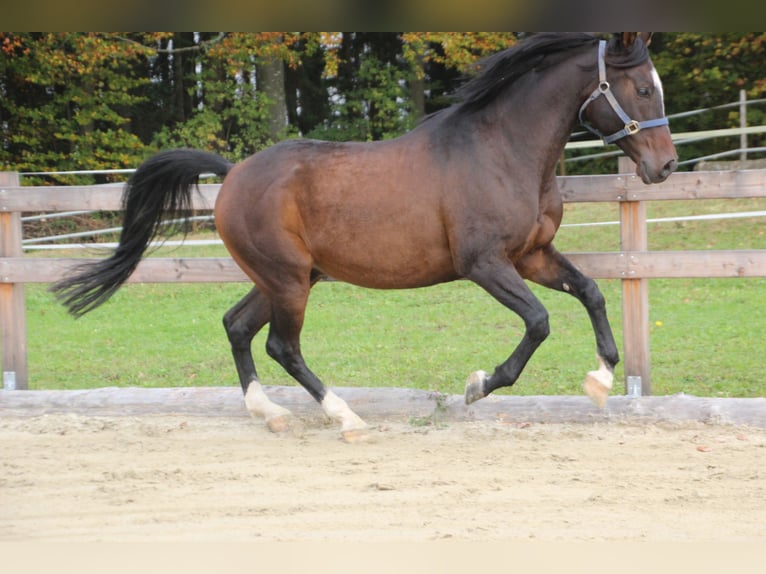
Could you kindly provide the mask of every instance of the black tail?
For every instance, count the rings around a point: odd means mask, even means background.
[[[123,195],[124,222],[118,246],[109,258],[95,262],[90,262],[77,268],[74,274],[54,284],[50,289],[74,316],[81,316],[105,302],[128,278],[135,269],[152,239],[160,235],[167,235],[175,230],[171,228],[162,230],[160,223],[166,216],[179,217],[188,216],[191,207],[192,187],[197,185],[199,176],[205,172],[225,176],[233,165],[225,159],[212,153],[187,149],[179,149],[162,152],[152,157],[140,166],[127,183]]]

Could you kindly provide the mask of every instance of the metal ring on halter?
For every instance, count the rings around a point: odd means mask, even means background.
[[[626,131],[628,135],[633,135],[641,130],[641,126],[638,121],[632,120],[627,124],[625,126],[625,131]]]

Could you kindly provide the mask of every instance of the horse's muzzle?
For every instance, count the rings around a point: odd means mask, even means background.
[[[639,163],[636,170],[637,174],[645,184],[660,183],[666,180],[676,169],[678,165],[677,158],[672,158],[666,162],[658,169],[651,167],[645,160]]]

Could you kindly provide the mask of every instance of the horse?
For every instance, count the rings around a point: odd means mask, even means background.
[[[200,175],[211,172],[224,178],[214,208],[215,226],[231,256],[255,286],[222,317],[247,410],[276,433],[290,429],[291,412],[271,401],[262,387],[251,352],[252,338],[268,323],[267,354],[308,391],[349,442],[368,437],[367,424],[308,367],[301,352],[300,337],[310,290],[320,279],[328,277],[367,288],[386,289],[418,288],[461,279],[471,280],[523,320],[526,331],[516,347],[491,375],[481,369],[470,374],[464,387],[467,405],[516,382],[530,358],[549,333],[548,312],[526,284],[527,280],[576,297],[587,310],[595,336],[598,368],[585,374],[584,392],[602,408],[611,388],[619,356],[599,287],[556,250],[552,242],[563,217],[562,199],[556,183],[556,164],[578,122],[608,143],[614,143],[636,162],[636,173],[646,185],[663,181],[677,168],[677,155],[665,116],[662,84],[648,53],[650,33],[615,33],[607,39],[580,33],[540,33],[489,57],[459,90],[454,104],[425,118],[414,129],[395,139],[371,142],[329,142],[306,139],[285,140],[234,164],[216,154],[192,149],[165,150],[144,161],[128,181],[123,194],[124,224],[118,245],[108,258],[86,264],[50,287],[74,317],[82,315],[106,301],[134,271],[153,237],[167,234],[159,224],[168,216],[188,215],[192,194]]]

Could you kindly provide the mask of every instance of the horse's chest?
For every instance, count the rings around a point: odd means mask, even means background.
[[[507,250],[517,256],[521,256],[532,251],[546,246],[552,242],[560,224],[562,216],[562,203],[560,194],[554,189],[547,193],[542,193],[536,210],[531,210],[531,216],[523,223],[519,222],[520,233],[514,235],[514,245],[509,245]]]

